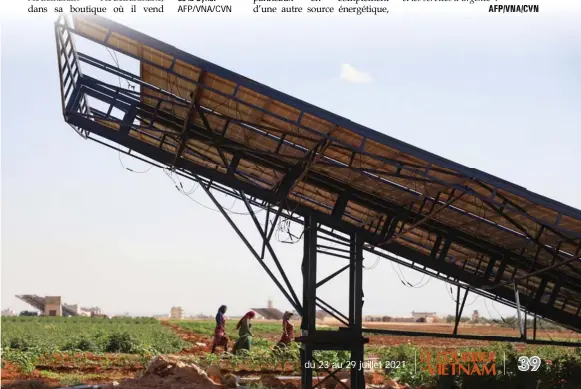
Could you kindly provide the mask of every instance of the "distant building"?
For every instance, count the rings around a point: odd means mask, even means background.
[[[170,311],[170,318],[172,319],[179,320],[183,319],[184,311],[183,313],[183,308],[178,306],[174,306],[176,307],[172,307]]]
[[[59,296],[46,296],[45,299],[44,312],[44,316],[62,316],[62,306],[61,297]]]
[[[80,307],[76,304],[66,304],[62,302],[62,298],[59,296],[49,296],[43,297],[36,295],[16,295],[16,297],[30,305],[39,311],[41,315],[48,316],[77,316],[81,315],[86,316],[94,316],[95,313],[98,316],[102,316],[99,307],[85,308]]]
[[[472,316],[472,318],[471,318],[473,322],[475,322],[479,321],[479,314],[478,310],[474,310]]]
[[[79,315],[81,314],[81,310],[78,304],[71,305],[67,304],[64,304],[64,307],[72,313],[76,314],[74,315]]]
[[[251,308],[255,313],[257,315],[257,319],[264,320],[282,320],[283,312],[276,308],[274,306],[272,299],[269,298],[267,301],[267,308]]]
[[[5,309],[1,311],[1,316],[15,316],[15,312],[10,309]]]
[[[81,314],[86,314],[91,317],[98,316],[102,315],[101,309],[98,307],[81,307],[80,310],[81,310]]]
[[[436,318],[437,320],[437,314],[434,312],[416,312],[412,311],[412,317],[414,321],[433,322]]]

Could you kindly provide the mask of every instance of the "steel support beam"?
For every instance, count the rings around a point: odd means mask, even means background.
[[[244,192],[241,191],[239,192],[250,215],[253,221],[263,240],[263,244],[265,244],[269,252],[287,287],[294,302],[293,306],[301,308],[298,312],[301,313],[302,309],[300,302],[281,264],[272,246],[267,238],[267,231],[263,230]]]
[[[362,275],[363,269],[363,241],[359,235],[355,234],[351,236],[351,248],[349,300],[350,321],[351,331],[354,337],[361,337],[362,331],[363,283]],[[364,373],[363,369],[356,368],[351,369],[351,389],[365,389]],[[363,362],[364,352],[364,343],[352,345],[351,354],[351,361],[355,361],[358,367]]]
[[[292,298],[276,277],[264,262],[260,256],[252,246],[248,240],[242,232],[237,226],[228,214],[220,203],[211,192],[209,188],[202,184],[201,180],[198,179],[198,183],[204,190],[208,196],[233,228],[245,244],[250,251],[280,290],[297,312],[301,313],[304,309],[299,305],[297,305],[296,301]]]
[[[317,252],[316,253],[317,235],[317,221],[312,215],[304,217],[304,235],[303,260],[301,269],[303,277],[303,312],[301,324],[301,337],[305,337],[310,338],[316,335],[316,288]],[[313,345],[309,342],[303,342],[301,346],[300,358],[301,364],[301,388],[312,388],[312,376],[313,370],[311,366],[313,359]]]
[[[458,327],[461,320],[461,318],[467,297],[469,290],[470,289],[465,289],[465,292],[462,301],[461,305],[460,302],[460,286],[457,286],[457,294],[456,307],[456,311],[455,326],[453,331],[453,335],[457,335]]]

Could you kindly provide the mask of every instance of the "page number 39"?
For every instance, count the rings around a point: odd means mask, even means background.
[[[536,356],[529,357],[525,356],[520,356],[518,359],[518,369],[521,371],[537,371],[541,365],[541,361],[540,357]]]

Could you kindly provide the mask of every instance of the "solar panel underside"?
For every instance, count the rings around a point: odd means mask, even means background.
[[[260,84],[102,18],[77,17],[74,22],[76,33],[140,60],[140,109],[151,114],[139,116],[141,126],[133,126],[129,132],[130,137],[164,150],[192,163],[215,171],[274,194],[283,194],[280,205],[291,209],[298,204],[331,216],[346,193],[350,194],[339,216],[343,221],[380,237],[384,237],[396,214],[400,216],[392,233],[408,231],[397,239],[397,244],[434,258],[445,250],[444,259],[466,272],[497,282],[509,280],[579,255],[581,236],[581,212],[483,172],[457,164],[364,127]],[[552,273],[567,275],[567,282],[551,297],[557,278],[543,282],[543,276],[530,277],[519,288],[526,294],[536,293],[541,286],[539,298],[543,304],[550,300],[556,309],[578,316],[581,303],[581,265],[577,259]],[[475,244],[467,245],[453,241],[444,249],[434,230],[434,223],[452,233],[470,237]],[[512,253],[512,262],[504,264],[478,249],[485,245]],[[199,136],[186,137],[182,131],[186,119]],[[100,119],[100,123],[117,132],[120,126],[118,122]],[[428,216],[430,223],[417,223]],[[284,181],[294,173],[296,178]],[[497,277],[501,265],[504,271]]]

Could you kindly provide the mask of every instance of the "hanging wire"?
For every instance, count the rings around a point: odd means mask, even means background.
[[[305,232],[304,228],[299,237],[292,233],[291,228],[292,220],[284,218],[280,220],[277,226],[276,235],[277,240],[281,243],[290,244],[295,244],[299,242],[302,238]],[[289,238],[281,238],[281,235],[285,235]]]
[[[381,259],[382,258],[378,255],[376,255],[376,260],[374,264],[372,266],[368,267],[363,266],[363,270],[367,270],[366,271],[375,269],[379,263]]]
[[[513,325],[514,327],[514,323],[512,323],[505,319],[496,308],[493,303],[492,301],[493,308],[494,308],[500,317],[503,323],[507,324],[508,325]],[[487,311],[489,315],[490,320],[491,320],[495,323],[499,323],[501,322],[493,318],[491,314],[485,299],[484,300],[484,304]]]
[[[123,163],[121,156],[121,151],[119,151],[118,154],[119,161],[122,167],[127,170],[133,173],[141,174],[149,172],[153,167],[153,165],[151,165],[146,169],[142,171],[136,171],[130,168],[126,167]]]
[[[394,270],[400,281],[405,287],[412,288],[422,288],[428,284],[431,280],[433,278],[429,277],[428,280],[424,283],[422,284],[423,281],[426,275],[425,272],[422,276],[422,277],[418,283],[414,284],[413,284],[406,280],[402,270],[399,266],[399,264],[397,264],[399,269],[399,273],[396,267],[394,265],[393,261],[390,260],[391,265]]]
[[[454,296],[452,285],[448,284],[450,283],[445,282],[445,287],[448,295],[452,300],[454,303],[458,303],[458,301]],[[464,306],[470,306],[474,304],[478,299],[481,296],[477,295],[476,295],[474,300],[470,303],[468,304],[464,304]]]
[[[188,193],[184,190],[183,185],[179,177],[177,183],[173,176],[173,171],[169,169],[163,169],[163,171],[174,184],[174,185],[179,192],[187,197],[194,202],[203,207],[209,210],[216,212],[222,212],[219,210],[203,204],[192,197],[191,194],[199,187],[194,184],[194,188]],[[224,210],[227,214],[244,215],[250,215],[250,212],[237,212],[232,210],[237,200],[235,197],[232,205],[228,208],[220,205]],[[259,210],[254,212],[255,215],[263,211],[265,209],[261,208]]]

